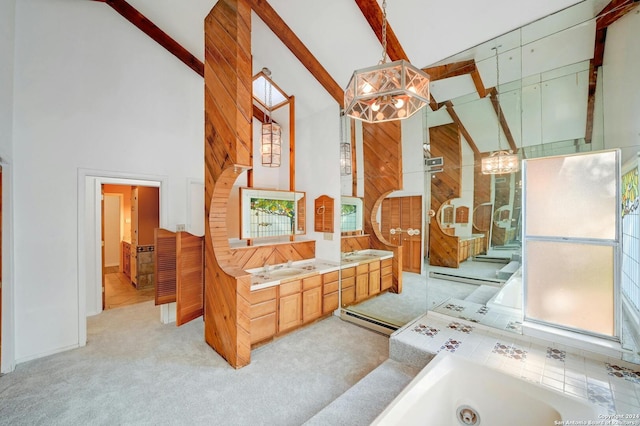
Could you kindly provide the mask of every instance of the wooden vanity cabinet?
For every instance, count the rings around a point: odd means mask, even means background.
[[[280,284],[279,289],[280,293],[278,301],[278,333],[294,328],[300,325],[302,321],[302,280],[296,280],[286,283]]]
[[[356,288],[355,283],[356,267],[349,267],[341,270],[342,279],[341,279],[342,306],[347,306],[353,303],[356,299]]]
[[[380,266],[380,261],[376,260],[368,263],[369,268],[368,285],[369,283],[368,293],[369,297],[380,293],[381,289],[380,280],[381,275]]]
[[[310,322],[322,316],[322,275],[316,275],[302,280],[302,324]]]
[[[276,334],[277,322],[276,318],[277,298],[277,290],[275,286],[250,292],[250,318],[251,344],[272,338]]]
[[[394,259],[391,258],[380,261],[380,290],[385,291],[392,287],[393,282],[392,269],[392,263]]]
[[[339,305],[339,271],[335,271],[333,272],[329,272],[322,275],[323,283],[323,301],[322,314],[328,314],[339,308],[338,307]]]
[[[356,301],[360,301],[366,299],[369,294],[369,266],[367,263],[356,266]]]

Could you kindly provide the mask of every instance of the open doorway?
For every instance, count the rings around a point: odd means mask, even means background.
[[[153,258],[154,246],[154,230],[159,227],[159,188],[155,187],[108,184],[102,184],[102,257],[103,309],[110,309],[143,302],[155,299],[155,286]]]

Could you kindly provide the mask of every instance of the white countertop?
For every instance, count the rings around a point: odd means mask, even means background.
[[[310,259],[292,262],[288,264],[269,265],[267,269],[263,267],[249,269],[245,270],[252,275],[251,280],[251,290],[257,290],[281,284],[283,282],[306,278],[316,275],[323,274],[339,270],[346,267],[352,267],[360,264],[378,260],[388,259],[393,257],[393,251],[366,249],[343,255],[340,263],[322,259]]]

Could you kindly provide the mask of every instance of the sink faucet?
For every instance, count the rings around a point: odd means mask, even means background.
[[[287,268],[291,268],[292,266],[292,262],[293,264],[292,260],[288,260],[287,263]]]
[[[268,262],[265,262],[263,268],[264,268],[264,272],[267,273],[269,272],[269,268],[270,266]]]

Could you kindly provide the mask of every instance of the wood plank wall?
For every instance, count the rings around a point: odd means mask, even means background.
[[[237,178],[242,172],[252,167],[252,124],[251,9],[248,0],[219,0],[205,19],[205,211],[207,221],[205,228],[205,341],[236,369],[249,364],[251,347],[249,312],[250,276],[243,269],[295,260],[301,260],[315,257],[315,242],[296,242],[266,246],[230,249],[227,227],[227,208],[230,193]]]
[[[377,249],[393,251],[393,284],[390,290],[397,293],[402,292],[402,252],[401,247],[392,245],[388,240],[383,237],[376,216],[383,200],[389,193],[403,188],[402,163],[401,127],[399,120],[374,124],[363,122],[364,192],[364,211],[365,215],[364,226],[365,233],[369,235],[370,247]]]
[[[226,226],[226,209],[233,183],[242,171],[242,165],[248,168],[252,165],[251,150],[252,145],[251,40],[251,9],[246,0],[219,0],[205,19],[205,212],[208,223],[205,229],[205,340],[211,346],[234,367],[238,368],[250,362],[249,298],[250,279],[242,269],[233,265]]]
[[[474,170],[474,199],[473,203],[474,209],[472,213],[472,221],[475,216],[475,209],[482,204],[491,202],[491,185],[492,179],[491,175],[483,174],[481,171],[481,160],[482,156],[476,154],[474,160],[475,165]],[[484,250],[487,251],[489,246],[489,238],[491,223],[489,221],[489,226],[487,230],[481,230],[473,226],[472,229],[472,233],[477,234],[482,234],[485,236],[484,243]]]
[[[431,208],[438,214],[441,206],[447,201],[461,196],[461,186],[462,174],[461,170],[462,156],[459,129],[455,123],[429,128],[432,154],[435,157],[443,157],[444,163],[443,171],[432,175],[431,184]],[[434,266],[459,267],[458,251],[459,247],[459,237],[446,234],[439,226],[436,218],[429,223],[429,263]]]

